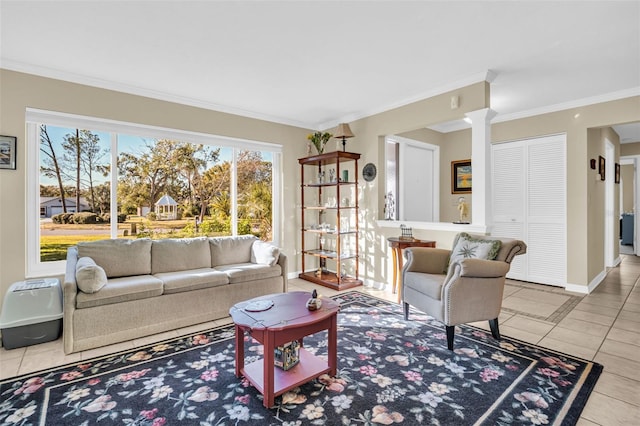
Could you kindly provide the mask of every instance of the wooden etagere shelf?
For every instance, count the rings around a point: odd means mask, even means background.
[[[301,217],[302,271],[299,278],[321,285],[338,290],[348,289],[362,285],[358,269],[359,245],[358,202],[358,162],[360,154],[348,152],[336,151],[298,159],[301,166]]]

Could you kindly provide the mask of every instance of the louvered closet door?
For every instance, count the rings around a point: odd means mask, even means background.
[[[528,258],[528,281],[562,286],[566,285],[566,172],[565,135],[547,137],[531,140],[528,146],[528,191],[527,243],[531,248]]]
[[[495,145],[493,149],[493,159],[494,235],[520,237],[525,241],[528,247],[526,256],[518,256],[514,262],[509,277],[534,282],[562,286],[566,284],[566,135],[555,135],[546,137]],[[505,214],[499,210],[504,209]]]
[[[492,164],[493,200],[492,206],[494,218],[492,235],[502,237],[514,238],[526,241],[525,226],[525,180],[523,175],[525,154],[525,146],[521,143],[516,142],[496,145],[493,146]],[[508,277],[513,279],[526,280],[526,261],[526,255],[516,257],[512,263]]]

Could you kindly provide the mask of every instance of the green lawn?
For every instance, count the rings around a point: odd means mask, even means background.
[[[104,235],[74,235],[52,236],[42,236],[40,239],[40,251],[41,261],[44,262],[62,260],[66,260],[67,253],[67,249],[81,241],[94,241],[102,239],[109,238],[108,234]]]

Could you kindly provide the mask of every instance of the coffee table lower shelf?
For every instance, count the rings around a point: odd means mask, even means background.
[[[286,371],[274,366],[274,382],[273,397],[279,396],[287,391],[310,381],[330,371],[327,361],[320,359],[303,348],[299,348],[299,363],[292,368]],[[245,366],[241,371],[241,374],[250,381],[255,388],[265,396],[264,382],[264,360],[262,359]]]

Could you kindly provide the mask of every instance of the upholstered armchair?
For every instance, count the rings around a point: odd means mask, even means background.
[[[446,329],[448,349],[453,350],[455,326],[459,324],[488,320],[493,337],[500,339],[498,317],[501,310],[505,277],[515,256],[526,253],[526,244],[520,240],[499,238],[462,233],[457,235],[452,250],[418,247],[405,249],[407,262],[403,269],[402,301],[405,319],[408,319],[410,305],[444,323]]]

